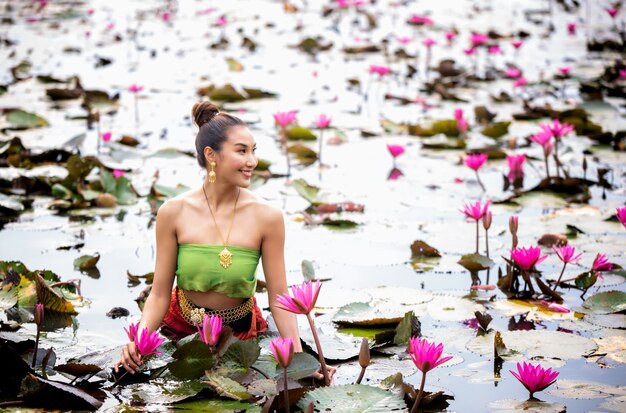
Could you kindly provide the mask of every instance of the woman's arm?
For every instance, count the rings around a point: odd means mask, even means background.
[[[146,327],[151,332],[158,329],[169,307],[176,268],[178,246],[175,228],[175,221],[180,209],[180,200],[170,200],[162,205],[158,210],[156,222],[156,258],[154,278],[151,291],[145,303],[139,327],[139,331]],[[115,366],[116,371],[120,364],[133,373],[137,371],[142,360],[134,342],[130,342],[124,348],[120,359]]]
[[[285,228],[283,216],[280,210],[270,207],[265,207],[266,211],[263,214],[263,239],[261,248],[262,262],[267,285],[270,310],[273,316],[281,337],[293,337],[295,351],[300,352],[302,349],[299,336],[298,327],[295,314],[289,312],[278,307],[276,297],[280,294],[288,293],[287,287],[284,256]]]

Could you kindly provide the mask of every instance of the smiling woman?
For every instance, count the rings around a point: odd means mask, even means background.
[[[267,329],[267,323],[263,318],[254,298],[257,266],[261,257],[266,278],[270,308],[282,337],[293,337],[296,351],[302,351],[295,316],[277,306],[276,296],[287,292],[284,258],[284,223],[281,211],[268,205],[248,190],[252,173],[257,164],[255,140],[246,124],[236,117],[220,111],[217,106],[207,101],[195,103],[192,109],[193,118],[199,129],[195,142],[198,164],[208,172],[202,186],[170,200],[161,206],[157,214],[156,233],[157,249],[154,280],[150,295],[145,304],[139,328],[153,331],[161,327],[161,333],[173,340],[177,340],[196,331],[205,314],[221,316],[224,323],[230,326],[237,337],[243,339],[253,338]],[[137,371],[141,362],[141,357],[134,342],[130,342],[124,348],[116,368],[122,366],[131,372]]]

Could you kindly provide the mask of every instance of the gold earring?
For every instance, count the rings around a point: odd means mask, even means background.
[[[208,175],[208,179],[209,183],[215,183],[217,178],[217,176],[214,170],[216,165],[216,163],[214,162],[210,162],[210,165],[211,169]]]

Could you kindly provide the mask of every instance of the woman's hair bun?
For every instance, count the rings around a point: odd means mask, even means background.
[[[194,104],[192,108],[192,116],[195,123],[199,128],[210,121],[220,112],[218,106],[211,102],[207,101],[202,101]]]

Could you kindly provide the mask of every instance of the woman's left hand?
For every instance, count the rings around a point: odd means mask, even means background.
[[[331,384],[333,380],[333,377],[336,371],[336,367],[328,366],[327,364],[327,370]],[[321,370],[321,369],[311,375],[311,377],[315,379],[320,381],[324,381],[324,376]]]

